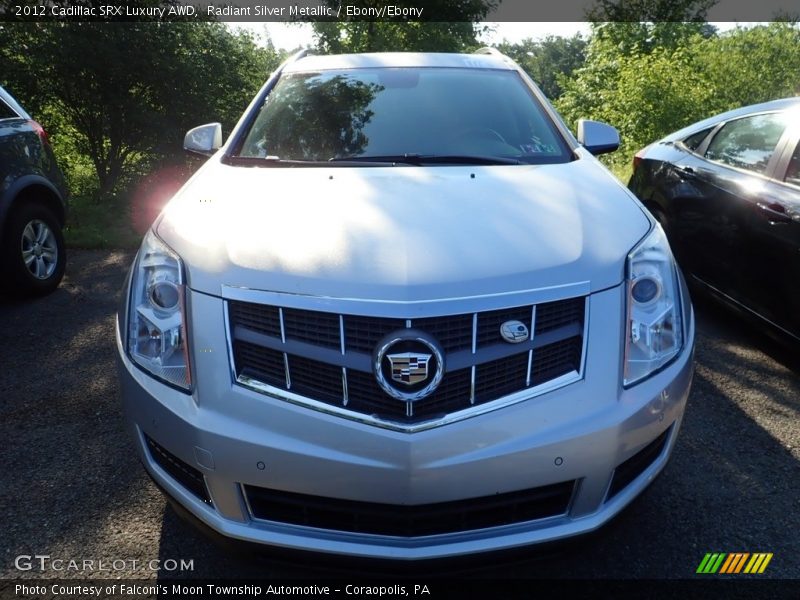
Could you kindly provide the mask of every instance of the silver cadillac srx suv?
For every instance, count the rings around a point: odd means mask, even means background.
[[[118,320],[117,340],[125,413],[145,470],[173,500],[217,533],[239,540],[326,553],[409,560],[459,556],[565,538],[597,529],[635,498],[665,466],[676,440],[691,382],[694,323],[689,297],[662,230],[629,192],[592,155],[616,149],[619,136],[610,126],[582,120],[575,139],[535,85],[516,64],[492,50],[471,54],[296,55],[272,75],[223,146],[219,124],[200,126],[187,134],[185,148],[211,158],[175,196],[146,235],[129,275]]]

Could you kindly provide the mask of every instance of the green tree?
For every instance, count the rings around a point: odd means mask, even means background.
[[[695,57],[694,62],[705,75],[706,84],[713,92],[714,109],[720,111],[779,98],[800,95],[800,29],[796,23],[786,22],[777,22],[748,28],[737,28],[717,37],[700,41],[693,49]]]
[[[596,0],[586,14],[588,20],[596,23],[611,22],[646,23],[688,22],[688,21],[704,23],[709,9],[716,4],[719,0]]]
[[[703,23],[679,22],[657,23],[629,23],[625,22],[592,24],[592,35],[586,51],[586,63],[573,72],[573,77],[568,81],[561,80],[564,93],[563,101],[560,105],[566,117],[573,125],[578,116],[599,115],[608,101],[608,92],[617,86],[622,75],[621,69],[626,58],[636,60],[657,50],[661,52],[676,53],[692,45],[705,36],[715,36],[714,30],[707,27]],[[677,66],[686,68],[685,61]],[[579,108],[582,115],[575,114]]]
[[[79,153],[89,158],[96,172],[100,199],[113,192],[122,177],[134,168],[144,169],[155,160],[178,149],[186,129],[199,123],[218,119],[229,128],[279,59],[273,50],[257,48],[249,34],[234,34],[222,23],[58,23],[5,23],[0,32],[0,62],[8,67],[0,76],[32,111],[49,114],[61,131],[74,136],[74,145]]]
[[[591,110],[587,110],[581,99],[586,96],[576,93],[574,86],[562,99],[559,108],[574,121],[582,116],[610,123],[620,131],[621,141],[620,150],[606,159],[614,166],[628,165],[632,154],[643,146],[673,131],[709,115],[713,92],[707,84],[703,73],[696,68],[692,54],[685,49],[672,51],[666,48],[658,48],[649,53],[632,56],[623,56],[616,59],[615,70],[617,77],[607,82],[605,86],[582,92],[594,94]]]
[[[691,48],[703,39],[716,36],[716,30],[704,21],[706,13],[716,0],[598,0],[587,15],[592,22],[592,34],[586,53],[586,65],[574,71],[572,79],[562,82],[564,92],[556,104],[568,123],[574,127],[580,117],[607,121],[620,130],[622,142],[620,151],[602,159],[622,174],[630,163],[630,155],[636,148],[693,120],[693,116],[706,114],[709,107],[709,95],[703,76],[698,74]]]
[[[800,93],[800,30],[795,23],[779,22],[748,28],[739,28],[717,35],[707,36],[697,33],[683,37],[677,44],[672,37],[656,45],[613,44],[608,37],[595,37],[590,43],[586,66],[575,71],[556,105],[572,126],[581,117],[605,121],[620,129],[622,144],[620,151],[603,159],[621,175],[630,163],[631,154],[639,148],[685,125],[726,110]]]
[[[575,70],[584,64],[586,57],[587,41],[579,33],[569,38],[549,35],[542,40],[526,39],[518,43],[513,43],[504,42],[498,45],[498,49],[516,61],[539,86],[548,98],[554,100],[561,96],[563,90],[561,82],[569,78]]]
[[[318,77],[288,79],[271,92],[270,101],[276,107],[266,119],[256,126],[250,135],[254,140],[248,149],[248,154],[256,149],[265,154],[278,155],[285,158],[312,160],[324,160],[331,157],[346,157],[362,153],[368,140],[363,130],[374,114],[369,108],[377,93],[383,90],[383,86],[351,80],[341,74],[330,78]]]
[[[314,34],[318,51],[322,53],[340,53],[394,51],[424,51],[457,52],[478,48],[477,35],[482,27],[478,24],[500,0],[428,0],[422,9],[429,15],[436,15],[438,21],[365,21],[359,20],[323,21],[313,23]],[[384,3],[374,0],[362,0],[356,4],[360,7],[380,8]],[[418,1],[399,0],[392,5],[400,6],[419,7]],[[336,0],[326,0],[325,4],[336,9],[340,3]]]
[[[617,53],[627,55],[649,52],[657,48],[676,49],[683,46],[686,40],[696,35],[707,37],[714,35],[716,29],[706,22],[707,11],[719,0],[596,0],[585,16],[593,25],[592,44],[598,47],[595,51],[599,51],[603,48],[614,48]]]

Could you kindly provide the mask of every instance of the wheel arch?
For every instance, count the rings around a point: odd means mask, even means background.
[[[17,205],[23,202],[36,202],[43,205],[53,213],[62,229],[66,220],[66,207],[61,195],[55,186],[45,178],[35,175],[26,175],[18,179],[6,190],[2,194],[0,198],[0,231],[4,231],[9,216]]]

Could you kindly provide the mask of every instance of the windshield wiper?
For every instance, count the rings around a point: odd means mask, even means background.
[[[469,165],[519,165],[524,163],[517,159],[497,156],[467,155],[443,155],[427,154],[407,153],[396,155],[380,155],[352,156],[331,158],[329,162],[374,162],[408,164],[418,166],[434,164]]]
[[[264,166],[268,167],[272,166],[289,167],[316,167],[327,166],[327,161],[292,159],[282,159],[277,156],[270,155],[262,157],[240,156],[230,156],[223,159],[226,163],[247,166]]]
[[[330,158],[328,162],[335,163],[375,163],[384,165],[403,164],[408,164],[418,166],[421,164],[418,158],[421,155],[415,154],[400,154],[396,155],[380,155],[354,156],[334,157]]]
[[[443,155],[406,153],[397,155],[377,155],[336,157],[324,160],[283,159],[278,156],[270,155],[262,157],[238,156],[225,157],[223,161],[227,163],[245,166],[278,167],[313,167],[361,165],[380,166],[409,165],[413,166],[434,165],[515,165],[526,164],[519,160],[507,157],[472,155]]]

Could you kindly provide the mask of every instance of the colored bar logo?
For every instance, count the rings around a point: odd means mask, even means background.
[[[773,556],[773,553],[706,553],[696,571],[699,574],[738,574],[742,573],[749,574],[759,574],[764,573]]]

